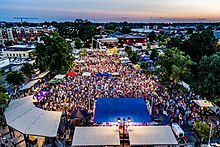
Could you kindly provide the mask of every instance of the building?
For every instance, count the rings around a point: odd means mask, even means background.
[[[6,48],[8,49],[4,50],[3,51],[3,57],[14,58],[26,58],[24,59],[30,58],[30,54],[35,48],[35,46],[33,45],[15,45],[11,46]]]
[[[14,41],[13,32],[12,33],[12,28],[0,28],[0,44],[2,44],[6,41]]]
[[[11,71],[11,67],[14,66],[10,64],[9,58],[1,58],[0,61],[0,72],[3,73],[3,74],[8,72]]]

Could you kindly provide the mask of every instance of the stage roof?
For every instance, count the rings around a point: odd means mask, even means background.
[[[27,97],[14,100],[11,101],[8,108],[6,108],[5,112],[4,112],[7,124],[13,128],[24,134],[29,135],[41,136],[48,137],[56,137],[62,113],[63,112],[47,111],[43,110],[34,106],[33,102],[32,104],[33,95]]]
[[[129,130],[128,128],[129,133],[130,145],[177,145],[178,143],[172,131],[170,126],[129,126]]]
[[[76,127],[75,130],[72,143],[72,146],[97,146],[112,145],[110,146],[116,145],[120,145],[120,141],[119,136],[118,127]]]
[[[144,98],[98,98],[96,103],[96,107],[95,114],[94,122],[117,122],[117,118],[126,118],[130,117],[132,122],[151,122],[151,120],[146,105]]]

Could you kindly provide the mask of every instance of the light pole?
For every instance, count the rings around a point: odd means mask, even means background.
[[[122,137],[123,141],[122,143],[123,147],[124,147],[124,140],[125,136],[124,138],[125,130],[126,122],[125,118],[122,119],[122,123],[120,117],[117,119],[119,124],[122,126],[122,130],[123,136],[122,135],[123,139]],[[129,123],[131,122],[131,118],[129,116],[127,119],[128,124]],[[120,133],[120,132],[119,131],[119,133]]]
[[[211,134],[212,130],[212,124],[210,122],[210,126],[209,135],[208,143],[207,147],[210,147]]]

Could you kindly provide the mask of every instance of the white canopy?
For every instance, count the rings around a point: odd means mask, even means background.
[[[89,72],[85,72],[81,75],[84,76],[91,76],[91,73]]]
[[[45,77],[50,71],[46,71],[39,74],[39,75],[31,79],[40,79]]]
[[[104,38],[102,39],[98,39],[98,41],[105,43],[118,42],[119,41],[118,38]]]
[[[103,127],[99,126],[101,127],[76,127],[75,130],[72,143],[72,146],[94,146],[115,145],[120,145],[120,142],[118,128],[116,127]]]
[[[23,98],[14,100],[10,102],[9,107],[5,110],[4,114],[8,125],[22,133],[28,135],[42,136],[49,137],[56,137],[60,121],[61,115],[63,113],[59,112],[45,111],[34,106],[32,102],[33,96],[34,95]]]
[[[54,77],[56,79],[62,79],[66,76],[65,75],[59,74]]]
[[[170,126],[129,126],[129,131],[130,145],[174,145],[178,144],[178,143],[172,131]]]
[[[40,79],[35,79],[37,80],[33,80],[29,82],[20,89],[21,90],[29,89],[30,88],[36,84],[39,80]]]
[[[195,103],[201,107],[214,107],[214,106],[210,101],[206,100],[193,100]]]

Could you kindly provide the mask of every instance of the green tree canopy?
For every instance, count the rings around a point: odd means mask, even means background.
[[[196,33],[192,34],[192,35],[189,40],[185,41],[182,48],[180,49],[190,56],[192,60],[198,64],[202,57],[202,56],[206,55],[209,56],[215,53],[216,51],[217,45],[217,41],[212,30],[209,29],[205,30],[204,30],[200,33]]]
[[[71,57],[70,53],[71,49],[71,45],[65,41],[63,37],[59,36],[57,33],[53,32],[52,32],[48,35],[46,35],[42,36],[42,40],[44,41],[44,44],[38,44],[36,48],[36,52],[35,52],[37,57],[36,59],[36,63],[39,69],[42,71],[50,70],[51,72],[58,73],[62,73],[68,70],[70,70],[69,69],[71,62]]]
[[[75,48],[79,49],[82,48],[82,43],[80,38],[78,36],[75,40]]]
[[[34,70],[34,67],[29,63],[24,63],[21,68],[20,71],[21,69],[22,73],[30,78],[32,77],[32,74]]]
[[[148,38],[149,36],[149,41],[152,42],[156,41],[157,40],[157,36],[155,32],[153,30],[151,33],[150,31]]]
[[[215,98],[218,102],[218,105],[220,105],[220,52],[217,52],[217,53],[209,57],[207,56],[202,57],[202,58],[199,64],[199,80],[197,84],[196,86],[195,84],[195,90],[200,94],[208,98],[214,100]]]
[[[164,49],[165,54],[160,56],[157,62],[155,63],[160,67],[156,69],[158,71],[160,78],[160,82],[163,84],[171,84],[173,88],[175,88],[180,80],[186,80],[190,78],[191,74],[189,67],[191,65],[195,64],[190,58],[189,56],[184,54],[185,53],[180,51],[176,48],[170,48],[172,49],[166,48],[168,49]]]
[[[198,133],[200,137],[204,139],[208,139],[209,135],[210,129],[209,125],[206,124],[202,122],[197,122],[194,124],[195,128],[195,129]]]
[[[154,60],[158,58],[159,54],[157,50],[156,49],[152,49],[151,51],[150,58],[152,60]]]
[[[12,73],[7,74],[6,79],[7,82],[8,80],[8,83],[18,85],[22,83],[23,81],[24,83],[24,78],[21,72],[15,71],[10,72]]]

